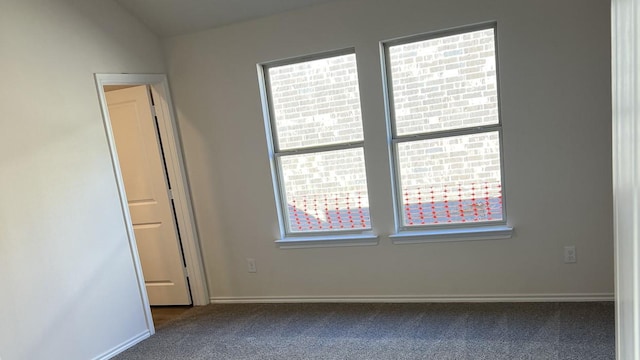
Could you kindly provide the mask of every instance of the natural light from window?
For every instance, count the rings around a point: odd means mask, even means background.
[[[278,176],[279,189],[285,220],[286,232],[290,234],[335,231],[363,231],[371,228],[363,146],[363,135],[356,61],[355,54],[350,53],[309,60],[302,60],[282,65],[271,65],[266,67],[266,80],[268,88],[272,132]]]
[[[396,192],[402,221],[401,227],[412,227],[502,221],[504,217],[502,191],[500,128],[496,66],[495,29],[491,28],[433,37],[423,40],[391,43],[386,46],[387,61],[392,110],[393,140],[398,188]]]

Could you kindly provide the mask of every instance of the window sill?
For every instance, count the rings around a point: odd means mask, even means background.
[[[458,241],[488,240],[503,239],[512,238],[513,228],[505,225],[501,226],[472,227],[466,228],[444,229],[412,231],[404,231],[389,236],[394,244],[411,244],[437,242]]]
[[[325,235],[305,237],[286,237],[275,242],[278,247],[282,249],[309,248],[345,247],[348,246],[371,246],[378,245],[378,236],[371,233],[358,233],[360,234],[334,235]]]

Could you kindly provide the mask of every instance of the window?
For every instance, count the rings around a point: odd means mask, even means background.
[[[371,229],[363,146],[364,142],[356,61],[355,53],[351,50],[270,64],[262,66],[269,120],[267,124],[270,137],[276,188],[280,204],[285,235],[306,235],[325,232],[360,232]]]
[[[420,229],[472,225],[506,224],[503,204],[501,140],[502,132],[499,113],[496,53],[496,25],[492,24],[432,35],[398,40],[384,44],[387,89],[391,127],[391,141],[394,169],[396,208],[399,230]]]
[[[510,238],[512,229],[506,225],[503,184],[502,128],[499,107],[496,38],[496,24],[492,23],[390,41],[383,44],[390,147],[397,233],[389,235],[395,244],[458,239]],[[364,155],[364,135],[361,114],[356,57],[353,49],[269,63],[259,66],[273,178],[283,238],[277,243],[297,246],[309,241],[343,241],[347,244],[371,244],[372,232]]]

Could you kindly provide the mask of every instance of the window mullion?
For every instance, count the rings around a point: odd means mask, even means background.
[[[398,136],[392,139],[394,143],[408,142],[413,141],[426,140],[458,136],[463,135],[477,134],[482,133],[495,131],[501,129],[501,124],[496,124],[492,125],[477,127],[472,127],[450,130],[438,132],[428,133],[423,133],[412,135]]]
[[[345,144],[327,145],[304,148],[282,150],[275,152],[274,156],[278,157],[290,155],[297,155],[317,153],[339,150],[353,149],[358,148],[363,148],[364,144],[363,140],[358,142],[344,143]]]

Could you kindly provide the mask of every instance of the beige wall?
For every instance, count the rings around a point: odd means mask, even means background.
[[[376,1],[354,0],[328,4],[167,40],[165,44],[168,69],[178,114],[211,293],[214,298],[357,296],[437,296],[530,294],[555,295],[611,294],[613,290],[613,263],[611,170],[610,37],[609,0],[525,1],[495,0]],[[507,209],[509,224],[515,227],[514,238],[507,240],[392,245],[388,236],[394,229],[378,41],[491,20],[498,22]],[[381,243],[377,246],[363,247],[281,250],[274,245],[278,229],[256,70],[257,63],[355,46],[358,62],[372,221]],[[562,252],[565,245],[577,245],[578,264],[564,265]],[[258,273],[249,274],[246,268],[246,257],[256,258]]]
[[[99,73],[134,72],[138,73],[165,72],[158,39],[110,0],[28,0],[2,0],[0,7],[0,182],[2,193],[0,212],[0,356],[4,360],[41,359],[91,359],[145,331],[146,326],[121,212],[93,75]]]

